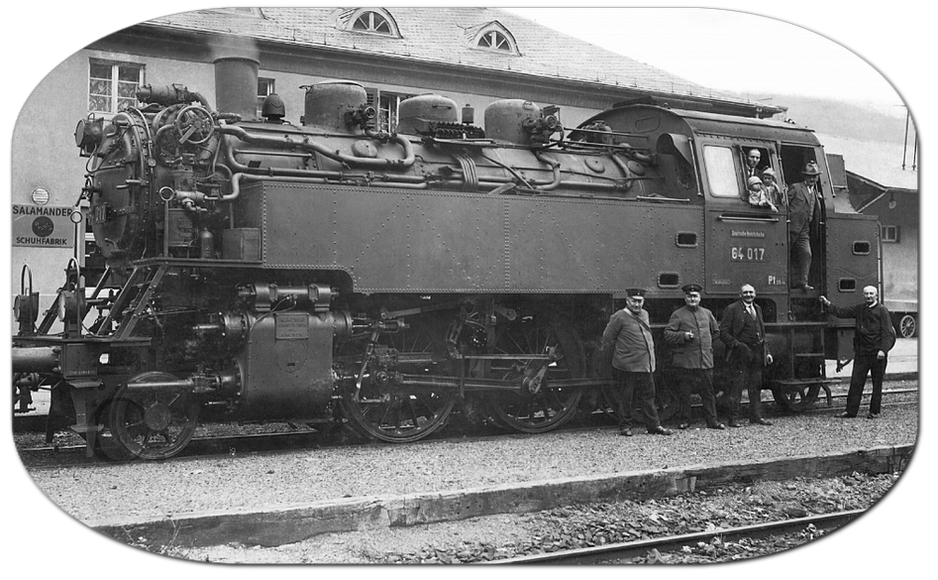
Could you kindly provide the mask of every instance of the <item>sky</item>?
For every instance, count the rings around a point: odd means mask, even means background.
[[[883,74],[850,49],[824,36],[824,25],[815,21],[792,22],[760,15],[715,8],[644,8],[598,7],[578,9],[555,7],[533,7],[529,8],[507,8],[512,12],[541,24],[667,71],[710,88],[727,90],[750,96],[790,94],[874,103],[886,111],[904,115],[901,98]],[[803,26],[818,26],[817,33]],[[787,10],[781,18],[792,18]],[[890,63],[883,63],[883,69],[888,71]]]

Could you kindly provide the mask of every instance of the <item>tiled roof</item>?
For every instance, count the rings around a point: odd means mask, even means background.
[[[312,47],[321,46],[424,61],[460,65],[476,69],[505,71],[631,88],[641,90],[743,103],[737,95],[712,90],[662,70],[542,26],[508,12],[490,8],[468,7],[432,7],[414,8],[396,7],[387,9],[399,27],[401,38],[346,30],[339,18],[349,18],[349,8],[262,8],[263,18],[220,10],[199,10],[171,15],[147,21],[144,25],[231,35]],[[495,21],[505,27],[516,41],[519,54],[500,53],[471,47],[469,41],[480,28]]]

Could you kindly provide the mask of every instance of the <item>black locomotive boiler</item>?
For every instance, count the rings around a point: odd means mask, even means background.
[[[275,95],[265,103],[263,119],[255,119],[257,60],[235,57],[216,60],[216,107],[180,85],[142,87],[137,106],[106,120],[89,118],[78,124],[76,142],[89,164],[83,191],[94,239],[108,267],[91,290],[77,261],[70,262],[55,305],[40,321],[30,289],[16,300],[19,331],[13,340],[14,385],[51,387],[53,404],[93,450],[114,458],[164,459],[181,451],[202,419],[346,422],[364,436],[392,442],[414,441],[440,428],[454,412],[529,433],[549,431],[594,404],[607,379],[597,352],[598,337],[626,287],[647,287],[646,307],[658,332],[682,300],[681,285],[703,283],[705,304],[719,315],[745,282],[754,285],[764,308],[776,357],[764,384],[780,403],[794,410],[812,403],[824,385],[824,358],[835,358],[850,329],[830,324],[817,307],[818,291],[847,302],[866,284],[878,285],[878,226],[873,218],[840,211],[822,147],[810,130],[775,120],[725,116],[638,103],[616,105],[569,132],[559,122],[557,111],[522,100],[495,101],[484,111],[484,130],[461,120],[455,102],[439,95],[422,95],[402,101],[395,133],[376,132],[364,89],[355,82],[335,81],[308,85],[301,125],[289,124]],[[823,167],[824,224],[814,244],[813,292],[789,289],[787,214],[751,207],[742,199],[744,154],[753,147],[787,182],[796,181],[806,161],[816,160]],[[662,406],[668,406],[667,349],[660,339]]]

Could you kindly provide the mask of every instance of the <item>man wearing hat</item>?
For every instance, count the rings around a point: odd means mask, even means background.
[[[655,388],[653,374],[656,368],[655,348],[649,322],[649,315],[643,308],[645,290],[636,288],[627,289],[626,308],[616,312],[611,316],[602,336],[602,352],[612,351],[612,364],[616,385],[615,389],[619,418],[619,435],[632,436],[632,411],[636,397],[649,434],[672,435],[670,431],[661,426],[655,403]]]
[[[804,181],[792,185],[788,192],[789,210],[789,236],[791,251],[792,274],[791,287],[806,290],[813,290],[808,281],[812,258],[811,238],[816,235],[820,223],[821,211],[820,191],[818,183],[821,172],[816,162],[812,161],[807,163],[803,171]]]
[[[724,425],[717,420],[716,405],[713,388],[713,339],[719,335],[719,327],[711,311],[700,306],[702,286],[692,283],[682,287],[685,304],[673,312],[664,331],[664,339],[672,346],[673,364],[678,370],[678,400],[679,404],[678,415],[680,429],[687,429],[692,422],[690,397],[693,385],[698,384],[707,426],[713,429],[725,429]]]
[[[750,423],[761,425],[772,425],[762,417],[761,402],[761,391],[765,364],[772,364],[772,356],[769,352],[765,336],[764,318],[761,307],[754,301],[756,294],[754,287],[748,283],[740,287],[740,300],[732,303],[724,310],[719,327],[719,338],[726,346],[727,360],[730,364],[729,427],[740,427],[739,419],[741,394],[744,387],[748,390]]]

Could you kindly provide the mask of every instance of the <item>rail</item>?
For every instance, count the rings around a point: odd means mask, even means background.
[[[739,527],[671,536],[600,546],[559,551],[507,559],[482,562],[479,564],[596,564],[611,563],[645,555],[652,550],[676,550],[686,545],[719,537],[724,541],[733,541],[743,538],[760,538],[782,534],[797,533],[810,526],[820,529],[829,530],[839,528],[863,514],[865,509],[838,512]]]

